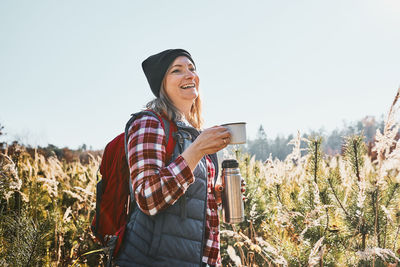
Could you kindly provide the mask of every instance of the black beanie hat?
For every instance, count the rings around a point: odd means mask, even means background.
[[[190,53],[185,50],[181,49],[169,49],[156,54],[151,56],[142,62],[142,67],[147,79],[153,93],[156,97],[160,97],[160,92],[161,84],[166,72],[171,64],[177,57],[181,56],[185,56],[195,65],[194,61],[191,57]]]

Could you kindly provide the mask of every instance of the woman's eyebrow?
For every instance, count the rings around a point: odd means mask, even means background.
[[[176,67],[182,67],[184,66],[180,64],[176,64],[172,66],[171,67],[171,68]],[[194,65],[190,63],[191,64],[187,64],[190,66],[194,66]]]

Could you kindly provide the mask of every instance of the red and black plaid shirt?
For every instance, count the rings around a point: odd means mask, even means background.
[[[179,156],[167,166],[165,165],[166,159],[166,146],[165,133],[160,122],[152,116],[145,115],[135,121],[130,127],[128,135],[128,153],[130,172],[135,199],[140,209],[145,213],[149,215],[154,215],[158,212],[174,204],[185,192],[195,179],[191,170],[182,156]],[[215,175],[215,167],[209,156],[206,156],[207,168],[208,172],[206,221],[205,234],[205,240],[203,252],[203,262],[212,265],[220,265],[220,255],[219,250],[220,246],[219,225],[218,211],[213,189],[213,183]]]

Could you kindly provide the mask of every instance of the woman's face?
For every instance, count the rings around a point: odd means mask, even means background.
[[[199,77],[197,75],[195,67],[191,61],[187,57],[183,56],[178,56],[173,62],[167,72],[164,81],[164,88],[166,93],[172,102],[178,109],[183,108],[190,104],[191,105],[198,96]]]

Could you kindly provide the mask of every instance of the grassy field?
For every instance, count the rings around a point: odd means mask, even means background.
[[[246,221],[237,225],[221,224],[221,255],[225,266],[400,266],[400,145],[398,139],[399,128],[397,95],[387,115],[384,131],[376,133],[374,149],[368,154],[362,134],[344,137],[342,155],[326,156],[321,149],[321,138],[315,135],[303,140],[300,134],[288,144],[293,148],[292,153],[283,161],[271,158],[264,162],[257,161],[251,156],[234,149],[224,154],[223,158],[235,158],[239,161],[241,172],[247,183],[245,207]],[[94,213],[96,174],[101,158],[87,153],[87,160],[67,160],[14,144],[4,148],[0,156],[0,266],[97,266],[102,264],[104,259],[102,253],[86,253],[99,249],[90,230],[90,223]]]

